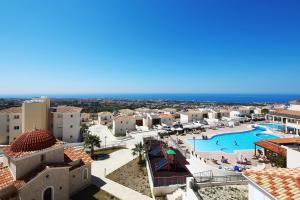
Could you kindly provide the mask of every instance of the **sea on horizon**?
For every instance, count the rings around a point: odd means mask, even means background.
[[[291,100],[300,99],[300,94],[182,94],[184,93],[178,94],[161,94],[163,93],[157,94],[151,93],[145,94],[140,94],[136,93],[132,94],[120,94],[114,93],[116,94],[47,94],[39,94],[5,95],[0,95],[0,98],[28,98],[40,96],[47,96],[51,98],[68,98],[89,99],[93,98],[106,99],[132,100],[164,100],[185,101],[204,102],[227,103],[286,103]]]

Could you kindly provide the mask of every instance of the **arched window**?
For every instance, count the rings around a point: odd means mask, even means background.
[[[54,189],[51,185],[50,187],[46,188],[43,193],[43,200],[54,200]]]

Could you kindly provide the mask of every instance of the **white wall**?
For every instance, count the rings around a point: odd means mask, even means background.
[[[63,133],[63,141],[70,142],[78,142],[78,141],[80,134],[80,121],[81,123],[80,113],[78,112],[69,112],[63,114],[63,129],[62,127]]]
[[[287,148],[287,168],[293,168],[300,167],[300,152],[298,151],[292,150],[294,149]],[[297,158],[299,159],[294,159]]]
[[[275,200],[275,199],[270,197],[254,185],[250,182],[248,185],[248,200]]]
[[[188,115],[189,114],[180,114],[180,122],[183,123],[188,123],[188,118],[189,120]]]
[[[9,124],[9,140],[10,144],[20,133],[21,135],[22,129],[22,114],[20,113],[10,113],[9,116],[10,119]],[[15,119],[15,116],[19,116],[19,118],[17,119]],[[15,127],[19,127],[19,129],[15,129]]]
[[[55,112],[54,114],[53,112],[53,133],[56,138],[61,139],[62,139],[63,135],[63,128],[62,130],[63,124],[63,115],[64,114]]]
[[[8,140],[7,142],[7,136],[9,136],[9,133],[7,131],[7,124],[8,126],[7,119],[7,114],[5,113],[0,113],[0,144],[7,144]]]
[[[98,116],[98,123],[104,125],[105,125],[112,122],[113,118],[113,115],[110,113],[99,113]]]
[[[113,120],[113,132],[114,136],[116,134],[123,134],[125,137],[126,133],[126,129],[128,131],[130,131],[136,130],[136,122],[135,118],[125,118],[123,119],[117,119]]]
[[[230,118],[235,118],[240,116],[241,112],[239,111],[231,111],[230,114]]]
[[[288,109],[289,109],[289,110],[300,111],[300,105],[293,104],[292,103]]]

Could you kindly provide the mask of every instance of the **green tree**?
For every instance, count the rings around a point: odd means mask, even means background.
[[[267,109],[262,109],[261,112],[263,114],[268,114],[269,112],[269,110]]]
[[[89,134],[91,133],[86,133],[84,137],[84,143],[85,147],[89,148],[90,150],[90,154],[93,159],[94,155],[94,148],[95,146],[100,148],[100,145],[101,141],[99,137],[100,136]]]
[[[133,156],[138,155],[140,165],[142,162],[142,155],[145,151],[145,147],[142,143],[142,142],[135,144],[135,146],[132,150],[132,154]]]
[[[87,124],[83,123],[82,125],[81,123],[81,129],[80,129],[82,134],[84,135],[88,133],[89,126],[88,128]]]

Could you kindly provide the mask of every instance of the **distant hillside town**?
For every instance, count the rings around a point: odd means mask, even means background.
[[[156,198],[197,200],[216,198],[223,195],[227,198],[258,200],[269,199],[298,199],[300,193],[299,180],[300,124],[300,100],[295,100],[285,104],[243,105],[185,102],[102,100],[62,100],[40,97],[30,99],[1,101],[0,124],[0,199],[41,199],[45,200],[78,198],[90,194],[91,187],[104,190],[109,198],[130,199],[147,199]],[[135,176],[134,169],[138,169],[140,175]],[[145,181],[145,184],[132,184]]]

